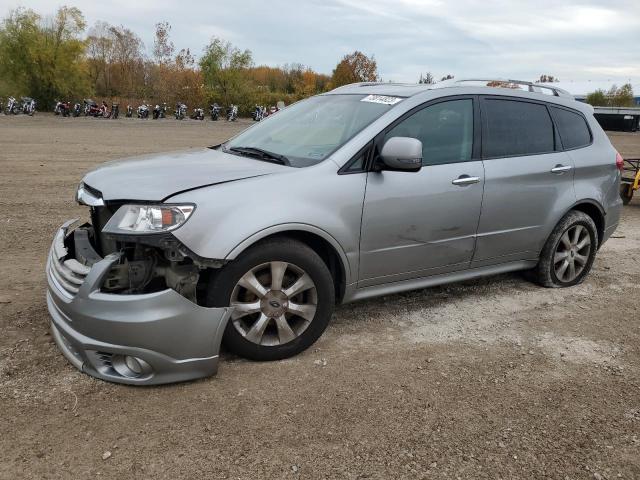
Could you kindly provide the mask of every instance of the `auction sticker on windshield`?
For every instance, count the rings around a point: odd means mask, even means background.
[[[369,95],[361,100],[363,102],[377,103],[389,105],[394,105],[403,100],[399,97],[377,95]]]

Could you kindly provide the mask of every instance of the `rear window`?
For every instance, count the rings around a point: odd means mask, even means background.
[[[574,149],[586,146],[591,144],[591,134],[585,119],[582,115],[565,109],[555,107],[551,107],[564,149]]]
[[[554,151],[554,137],[553,124],[545,105],[514,100],[492,99],[485,99],[482,106],[483,124],[483,157],[505,157],[547,153]]]

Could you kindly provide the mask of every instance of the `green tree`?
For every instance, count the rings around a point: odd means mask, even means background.
[[[423,76],[421,73],[418,83],[421,84],[432,84],[436,83],[435,79],[431,73],[432,72],[428,72]]]
[[[333,88],[352,83],[363,82],[372,82],[379,81],[377,69],[377,63],[372,55],[370,58],[360,51],[356,51],[344,56],[333,71],[332,80]]]
[[[607,96],[603,90],[599,89],[587,95],[585,101],[589,104],[593,106],[607,106],[608,102]]]
[[[233,103],[237,104],[241,102],[243,95],[249,90],[249,82],[247,72],[253,63],[251,50],[241,50],[227,41],[214,37],[206,48],[199,64],[203,74],[204,84],[210,97],[221,101],[226,105]]]
[[[84,17],[78,8],[62,6],[52,18],[44,19],[32,10],[19,9],[12,11],[0,26],[0,74],[8,86],[21,94],[26,94],[35,98],[41,106],[49,107],[56,98],[68,97],[75,93],[83,93],[88,89],[87,74],[83,60],[86,44],[80,37],[85,27]]]

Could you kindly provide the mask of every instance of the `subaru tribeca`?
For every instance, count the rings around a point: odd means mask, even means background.
[[[88,222],[66,222],[56,233],[47,263],[48,303],[55,341],[68,360],[80,370],[104,380],[132,384],[153,384],[187,380],[216,373],[220,346],[252,360],[276,360],[294,355],[311,346],[326,329],[335,304],[505,272],[528,269],[543,287],[568,287],[581,283],[591,268],[597,251],[618,225],[621,206],[619,190],[621,160],[593,116],[591,107],[575,101],[559,88],[513,81],[483,83],[451,82],[437,85],[353,84],[298,102],[222,144],[204,150],[148,156],[102,165],[84,177],[76,193],[78,203],[88,206]]]

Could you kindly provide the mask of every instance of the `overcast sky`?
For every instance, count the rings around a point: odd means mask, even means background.
[[[320,72],[330,73],[341,56],[357,49],[375,57],[383,80],[416,82],[421,72],[431,71],[437,77],[450,73],[458,77],[485,76],[531,80],[543,73],[552,74],[564,80],[640,79],[640,0],[582,0],[493,1],[451,0],[245,0],[99,0],[83,1],[29,0],[0,0],[0,15],[5,16],[13,7],[26,6],[40,13],[52,13],[61,4],[75,5],[82,10],[89,25],[101,20],[131,28],[142,38],[149,53],[153,43],[154,23],[167,20],[172,26],[171,36],[177,48],[190,48],[197,56],[212,36],[216,35],[253,52],[255,64],[276,65],[297,62],[307,65]]]

